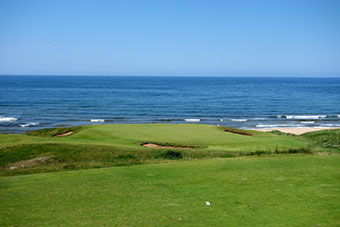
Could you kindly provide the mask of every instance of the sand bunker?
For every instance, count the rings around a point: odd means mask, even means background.
[[[185,149],[190,149],[194,147],[189,146],[166,146],[160,145],[153,143],[145,143],[143,144],[142,145],[142,146],[152,148],[170,148]]]
[[[75,132],[71,131],[66,133],[56,135],[53,137],[60,137],[67,136],[74,133]]]

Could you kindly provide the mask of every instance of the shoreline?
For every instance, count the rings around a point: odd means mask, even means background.
[[[284,133],[288,133],[297,135],[301,135],[308,132],[320,131],[323,130],[340,129],[340,127],[313,127],[315,128],[309,127],[289,127],[287,128],[270,128],[256,129],[252,129],[252,130],[264,132],[269,132],[275,130],[280,131]]]

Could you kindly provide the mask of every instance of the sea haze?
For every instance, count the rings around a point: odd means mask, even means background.
[[[210,124],[244,128],[295,127],[340,127],[340,78],[269,78],[203,77],[124,77],[90,76],[0,76],[0,132],[12,132],[19,133],[29,130],[47,127],[82,125],[86,124],[149,123],[175,123]]]

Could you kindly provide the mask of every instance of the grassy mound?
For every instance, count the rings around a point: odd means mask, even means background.
[[[216,126],[208,125],[166,124],[138,124],[136,125],[130,124],[128,125],[98,125],[84,126],[77,128],[46,129],[29,132],[30,136],[26,135],[16,135],[0,134],[0,146],[6,146],[15,145],[23,143],[60,143],[98,145],[116,146],[134,148],[140,148],[141,144],[151,142],[157,144],[162,144],[188,146],[197,147],[208,150],[229,151],[243,151],[266,150],[280,149],[285,150],[289,148],[297,148],[306,146],[307,142],[300,138],[295,138],[248,130],[241,130],[253,136],[246,136],[235,133],[222,130]],[[53,136],[71,131],[76,132],[66,137],[53,137]]]
[[[96,125],[67,128],[56,128],[31,131],[24,135],[0,134],[0,175],[10,175],[75,169],[94,168],[152,163],[158,163],[165,160],[194,159],[220,157],[233,157],[254,155],[283,154],[310,153],[307,140],[297,137],[291,137],[247,130],[243,130],[207,125],[193,125],[179,124],[175,125],[163,124],[144,124],[140,125]],[[32,159],[51,156],[54,158],[45,162],[38,162],[34,165],[19,165],[30,167],[12,169],[13,165],[18,162],[26,162]],[[162,146],[145,147],[141,145],[151,142]],[[73,131],[73,134],[62,137],[55,136]],[[176,149],[179,147],[186,148],[190,147],[190,149]]]
[[[332,130],[325,130],[307,133],[306,132],[303,136],[311,141],[315,144],[319,145],[325,148],[328,148],[340,151],[340,129],[336,129]]]
[[[181,160],[211,158],[226,158],[230,157],[287,154],[306,154],[314,152],[339,151],[340,130],[329,130],[307,133],[302,136],[295,136],[279,133],[269,133],[247,130],[242,130],[208,125],[164,124],[144,124],[140,125],[95,125],[78,127],[46,129],[31,131],[24,135],[0,134],[0,175],[11,175],[53,171],[120,166],[163,162],[167,160]],[[50,156],[54,158],[45,162],[38,162],[34,165],[20,165],[28,168],[11,168],[16,162],[26,162],[32,159]],[[63,137],[54,136],[73,131],[73,134]],[[143,147],[144,143],[152,143],[160,146]],[[179,149],[178,147],[187,148],[191,149]]]

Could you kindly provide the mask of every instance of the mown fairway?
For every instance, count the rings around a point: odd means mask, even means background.
[[[328,226],[340,226],[340,156],[335,154],[328,156],[314,156],[246,157],[227,159],[215,159],[177,162],[159,164],[60,172],[7,177],[0,177],[0,226],[165,226]],[[210,202],[212,206],[205,206],[206,201]]]

